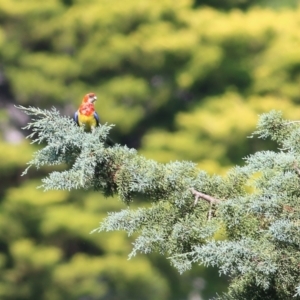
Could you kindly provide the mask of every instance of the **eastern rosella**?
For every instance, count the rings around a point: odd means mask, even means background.
[[[74,117],[75,122],[80,126],[84,126],[85,131],[92,131],[95,127],[99,125],[100,120],[98,115],[95,110],[94,103],[97,99],[96,95],[93,93],[89,93],[84,96],[81,104],[78,110],[75,112]]]
[[[99,116],[95,110],[94,103],[97,99],[96,95],[93,93],[89,93],[84,96],[81,104],[79,108],[75,113],[74,116],[74,120],[77,124],[79,126],[84,126],[84,130],[88,132],[92,131],[95,127],[99,126],[100,120]],[[109,146],[113,146],[114,142],[108,136],[106,142]]]

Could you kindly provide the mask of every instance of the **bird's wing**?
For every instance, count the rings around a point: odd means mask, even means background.
[[[78,116],[78,112],[77,110],[74,114],[73,118],[76,124],[79,126]]]
[[[97,126],[99,126],[100,121],[99,114],[98,116],[97,112],[94,112],[94,117],[96,121]]]

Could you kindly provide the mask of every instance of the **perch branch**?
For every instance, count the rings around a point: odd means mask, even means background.
[[[212,217],[212,204],[210,201],[210,206],[208,214],[208,221],[210,221]]]
[[[296,171],[297,174],[300,178],[300,170],[297,163],[295,161],[293,165],[295,171]]]
[[[300,123],[300,120],[295,120],[297,121],[290,121],[285,123],[284,125],[289,125],[297,123]]]
[[[192,188],[190,189],[191,193],[195,196],[194,206],[196,205],[199,199],[200,198],[210,203],[210,205],[215,204],[217,204],[221,202],[222,201],[218,199],[211,196],[195,190],[196,189]]]

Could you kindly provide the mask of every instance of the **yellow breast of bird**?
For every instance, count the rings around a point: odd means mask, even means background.
[[[79,114],[78,117],[78,122],[80,126],[85,125],[85,130],[88,131],[90,131],[92,127],[93,128],[97,126],[97,124],[96,120],[93,115],[89,115],[89,116],[81,114]]]

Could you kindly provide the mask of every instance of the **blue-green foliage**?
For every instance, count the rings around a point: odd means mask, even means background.
[[[280,148],[279,152],[265,151],[256,153],[246,158],[244,166],[238,166],[229,171],[226,177],[208,175],[190,162],[172,162],[164,165],[141,157],[135,150],[119,145],[108,147],[105,142],[111,126],[104,124],[91,133],[86,133],[68,118],[61,117],[55,109],[51,111],[21,107],[27,114],[38,117],[26,127],[36,134],[33,142],[44,143],[44,147],[36,153],[29,165],[36,166],[66,164],[65,170],[50,173],[43,181],[44,189],[60,189],[93,188],[109,195],[118,194],[120,199],[129,205],[137,196],[146,198],[151,204],[134,210],[129,207],[119,212],[111,212],[94,232],[124,230],[130,235],[138,233],[130,256],[135,256],[138,252],[147,253],[157,251],[169,257],[172,264],[181,272],[187,270],[195,263],[218,267],[221,274],[228,274],[232,279],[227,294],[221,296],[217,299],[296,299],[300,297],[300,208],[300,151],[299,146],[300,128],[298,123],[285,121],[279,112],[273,111],[260,117],[257,130],[254,134],[262,138],[270,138],[278,142]],[[191,188],[219,200],[211,206],[208,200],[200,199],[194,206],[194,197],[191,192]],[[225,240],[216,241],[215,237],[221,232],[225,232]]]

